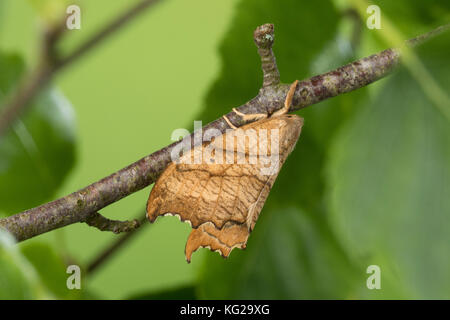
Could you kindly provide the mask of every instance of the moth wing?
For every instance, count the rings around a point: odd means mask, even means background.
[[[282,116],[256,122],[241,128],[244,133],[249,129],[255,129],[258,142],[262,134],[267,134],[269,151],[271,143],[271,129],[279,129],[277,144],[282,144],[276,153],[267,152],[263,156],[258,148],[259,143],[252,143],[253,134],[240,140],[235,131],[228,132],[215,138],[209,143],[194,148],[180,159],[179,163],[171,163],[159,178],[151,192],[147,206],[147,216],[152,223],[161,215],[177,215],[181,220],[189,223],[193,229],[188,239],[185,251],[187,260],[190,261],[191,254],[200,247],[207,247],[214,251],[218,251],[226,258],[234,247],[244,248],[250,233],[253,229],[274,182],[282,165],[298,139],[302,123],[301,118],[292,115],[296,121],[288,121]],[[293,141],[286,144],[289,150],[282,146],[287,140],[286,133],[293,134]],[[200,164],[193,163],[197,154],[203,154]],[[290,127],[294,125],[294,133]],[[234,141],[233,145],[226,142]],[[267,129],[262,133],[261,128]],[[210,150],[205,153],[206,147]]]

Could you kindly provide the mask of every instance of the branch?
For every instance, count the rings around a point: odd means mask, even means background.
[[[17,89],[6,101],[7,101],[0,111],[0,140],[7,130],[25,111],[30,105],[31,100],[48,84],[56,73],[65,67],[71,64],[93,48],[97,46],[109,36],[125,25],[146,9],[160,0],[141,0],[118,17],[117,17],[67,56],[62,58],[58,54],[56,48],[60,40],[66,29],[65,20],[60,23],[53,26],[51,30],[45,31],[44,36],[43,47],[41,53],[40,61],[33,72],[26,76]]]
[[[95,227],[102,231],[110,231],[117,234],[119,233],[131,231],[140,227],[140,223],[138,220],[126,221],[111,220],[104,217],[97,212],[95,212],[86,218],[84,222],[90,226]]]
[[[101,251],[101,253],[89,263],[88,262],[86,270],[90,276],[111,257],[116,254],[118,250],[122,248],[126,242],[127,242],[136,235],[138,230],[142,230],[145,225],[150,225],[148,224],[144,224],[145,220],[146,222],[145,211],[141,216],[145,216],[138,222],[141,227],[130,230],[130,232],[126,233],[117,239],[114,240],[114,242]]]
[[[15,236],[18,241],[22,241],[46,232],[78,222],[83,222],[93,213],[155,182],[157,178],[171,161],[170,155],[173,148],[180,142],[176,142],[139,160],[132,164],[80,190],[62,198],[4,219],[0,219],[0,224]],[[376,81],[390,74],[400,61],[401,49],[388,49],[377,54],[361,59],[332,71],[300,82],[295,92],[290,112],[306,107],[332,97],[358,89]],[[259,114],[263,113],[270,115],[282,108],[285,98],[290,86],[286,84],[280,84],[276,81],[278,72],[271,49],[274,37],[272,25],[266,25],[258,28],[254,35],[263,63],[265,75],[265,80],[270,78],[270,85],[263,86],[257,96],[237,109],[238,113],[233,111],[225,115],[234,126],[238,127],[256,120],[249,117],[242,117],[238,114]],[[223,132],[231,127],[222,117],[203,127],[203,132],[213,127]]]

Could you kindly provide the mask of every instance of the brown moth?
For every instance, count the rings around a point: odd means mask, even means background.
[[[185,249],[186,260],[190,262],[192,253],[202,246],[218,252],[224,257],[228,257],[233,248],[245,248],[250,233],[254,228],[259,215],[282,165],[294,147],[299,137],[304,120],[297,115],[275,114],[274,116],[248,124],[212,138],[211,141],[195,147],[170,164],[158,179],[150,194],[147,206],[147,218],[153,223],[159,215],[176,215],[183,221],[189,223],[193,229],[188,238]],[[289,108],[292,98],[293,90],[291,89],[281,113],[285,113]]]

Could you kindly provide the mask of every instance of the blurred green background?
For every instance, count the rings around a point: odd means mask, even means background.
[[[0,298],[124,299],[129,298],[176,298],[369,299],[450,298],[450,131],[449,120],[450,36],[445,33],[410,53],[411,58],[395,74],[368,87],[321,103],[298,112],[306,120],[299,143],[280,173],[245,251],[235,250],[227,261],[209,250],[198,250],[190,265],[185,262],[183,250],[190,228],[173,217],[164,218],[138,232],[126,245],[92,274],[86,273],[86,267],[119,236],[78,224],[54,231],[15,246],[9,236],[0,232]],[[251,36],[256,26],[269,22],[275,24],[275,53],[283,82],[291,82],[333,69],[358,58],[372,54],[450,21],[450,2],[444,1],[282,0],[190,0],[164,0],[141,15],[60,74],[0,143],[0,216],[7,216],[73,192],[169,144],[172,131],[177,128],[192,128],[193,120],[211,121],[256,95],[262,81],[259,59]],[[35,66],[39,51],[40,32],[58,10],[66,6],[65,0],[0,0],[0,103],[24,73]],[[69,52],[130,5],[132,1],[75,1],[81,8],[81,30],[68,31],[60,48],[63,53]],[[101,210],[105,216],[115,219],[142,218],[150,187]],[[82,290],[68,290],[66,268],[70,263],[82,266]],[[381,269],[381,290],[369,290],[366,285],[368,265],[378,265]],[[366,7],[376,3],[381,9],[381,29],[368,30]]]

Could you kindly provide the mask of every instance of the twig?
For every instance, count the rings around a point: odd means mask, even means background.
[[[405,44],[410,47],[415,47],[422,44],[431,39],[449,30],[450,30],[450,23],[445,25],[437,27],[437,28],[431,31],[413,38],[406,41]]]
[[[0,113],[0,140],[7,130],[15,121],[30,105],[30,103],[40,90],[46,86],[57,72],[69,65],[93,48],[97,46],[109,36],[129,22],[146,9],[160,0],[140,0],[139,2],[117,17],[71,53],[65,57],[59,57],[56,48],[59,41],[62,35],[66,29],[65,22],[54,25],[52,29],[47,31],[44,35],[43,47],[40,61],[35,70],[25,77],[17,89],[7,100]]]
[[[78,191],[57,200],[0,220],[0,225],[10,231],[19,242],[46,232],[74,223],[84,221],[91,214],[153,183],[171,161],[171,151],[179,141],[151,154],[132,164]],[[301,81],[297,87],[294,95],[290,112],[297,110],[335,96],[361,88],[386,76],[399,64],[401,50],[396,49],[388,49],[377,54],[361,59],[330,72]],[[255,120],[250,117],[244,117],[239,114],[272,114],[283,107],[283,103],[290,86],[289,84],[277,84],[263,87],[257,96],[245,104],[225,116],[234,126],[238,127]],[[267,45],[264,39],[274,38],[273,26],[259,27],[266,32],[255,32],[255,43]],[[230,127],[222,117],[203,128],[203,132],[213,127],[223,132]],[[275,59],[272,59],[272,65],[266,65],[266,70],[276,69]]]
[[[276,59],[274,54],[272,48],[274,41],[274,26],[271,24],[266,24],[261,26],[257,27],[254,33],[254,40],[257,47],[258,53],[260,55],[262,64],[261,67],[263,71],[263,87],[267,87],[277,85],[280,83],[280,76],[278,68],[276,64]]]
[[[85,223],[102,231],[110,231],[117,234],[120,233],[127,232],[131,231],[140,227],[140,223],[138,220],[126,221],[111,220],[103,216],[100,213],[96,212],[86,218]]]
[[[91,275],[102,265],[110,258],[120,250],[126,242],[127,242],[136,235],[138,230],[142,230],[144,226],[151,224],[144,222],[148,222],[146,221],[145,212],[143,214],[144,218],[142,218],[139,222],[140,227],[134,229],[127,233],[126,233],[116,240],[106,248],[102,250],[102,252],[91,262],[87,266],[87,274]]]
[[[92,48],[97,46],[109,36],[118,30],[122,27],[140,14],[144,12],[150,6],[155,4],[161,0],[140,0],[139,2],[130,8],[125,12],[117,17],[89,39],[76,49],[70,54],[59,62],[56,67],[59,69],[71,63],[82,56]]]
[[[55,47],[63,32],[64,28],[62,22],[53,26],[53,29],[44,31],[41,52],[38,63],[35,69],[31,72],[23,79],[14,93],[14,94],[6,98],[6,103],[0,111],[0,139],[6,132],[9,127],[24,111],[30,104],[29,103],[37,94],[40,90],[48,84],[55,70],[55,65],[58,59]]]

